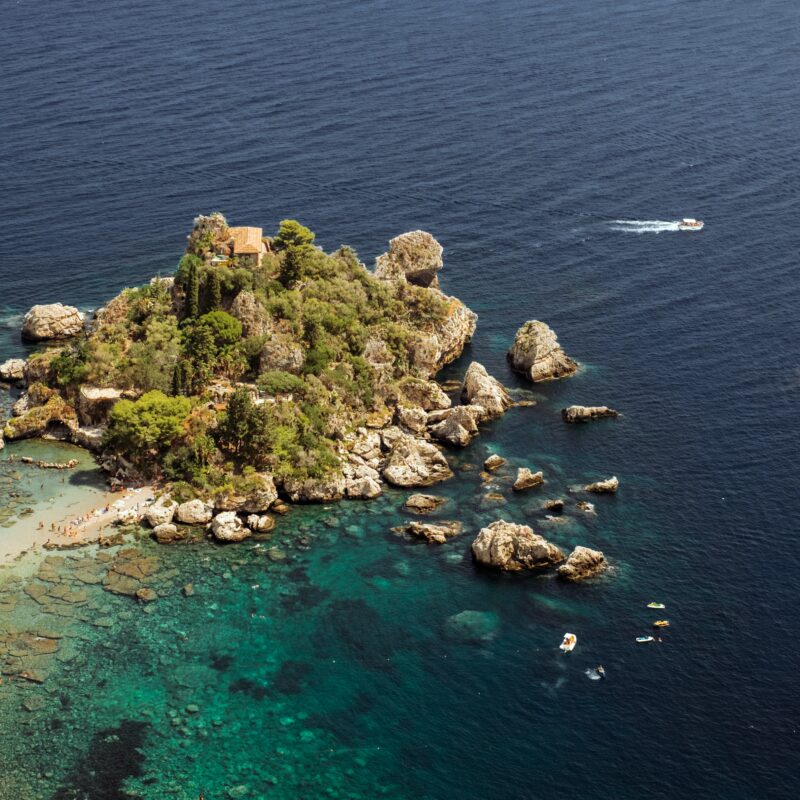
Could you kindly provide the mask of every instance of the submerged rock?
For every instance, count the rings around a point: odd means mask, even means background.
[[[572,581],[580,581],[595,576],[604,570],[606,566],[605,556],[602,552],[581,546],[577,546],[572,552],[565,563],[558,568],[557,572],[561,578]]]
[[[515,571],[552,566],[565,560],[562,550],[533,531],[529,526],[498,520],[481,530],[472,545],[472,551],[477,563],[507,571]]]
[[[22,332],[22,338],[28,341],[39,341],[68,338],[80,334],[84,326],[84,315],[75,308],[71,306],[56,303],[52,304],[35,305],[27,313],[23,321]]]
[[[458,521],[443,521],[435,523],[425,523],[414,521],[405,527],[406,532],[413,536],[423,538],[431,543],[443,544],[450,538],[454,537],[460,534],[462,530],[462,524]]]
[[[489,641],[495,637],[499,628],[498,616],[492,612],[485,612],[474,610],[465,610],[448,618],[445,623],[444,630],[447,637],[456,641],[477,643]]]
[[[595,493],[614,493],[618,490],[619,484],[619,480],[615,475],[609,478],[589,484],[584,487],[585,491]]]
[[[427,486],[452,477],[453,474],[443,453],[432,443],[402,434],[395,442],[388,456],[382,475],[388,482],[401,487]]]
[[[534,320],[525,323],[517,332],[514,343],[508,352],[508,359],[513,370],[523,374],[534,382],[568,377],[577,371],[578,364],[566,355],[558,343],[555,332],[543,322]]]
[[[544,502],[542,506],[543,510],[545,510],[555,514],[559,514],[563,512],[565,505],[565,500],[558,498],[560,499],[554,499]]]
[[[515,481],[512,487],[513,491],[522,491],[544,484],[544,479],[542,470],[534,473],[528,468],[519,468],[517,474]]]
[[[447,502],[445,498],[427,494],[416,493],[408,497],[404,504],[404,508],[414,513],[429,513],[434,511],[442,505]]]
[[[461,403],[478,406],[484,409],[484,418],[490,418],[499,416],[512,406],[513,402],[507,391],[500,382],[488,374],[485,368],[478,362],[472,362],[466,371],[461,391]]]
[[[574,405],[561,410],[562,419],[568,423],[585,422],[606,417],[616,417],[620,415],[617,411],[606,406],[585,407],[585,406]]]

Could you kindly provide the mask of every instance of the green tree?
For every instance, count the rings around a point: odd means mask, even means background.
[[[199,313],[199,300],[200,280],[199,271],[196,263],[192,262],[189,267],[187,279],[187,316],[190,318],[196,318]]]
[[[238,343],[242,337],[242,325],[240,321],[223,310],[215,310],[200,316],[193,328],[206,328],[212,336],[217,352]]]
[[[255,425],[255,414],[256,408],[250,392],[246,388],[240,387],[235,390],[228,401],[227,408],[218,423],[216,431],[217,442],[221,450],[234,458],[238,458],[246,448],[249,439]]]
[[[117,452],[123,453],[141,468],[150,471],[156,459],[164,455],[181,436],[192,406],[191,401],[184,397],[170,397],[157,390],[146,393],[135,401],[121,400],[112,408],[105,442],[107,447]]]
[[[221,282],[218,268],[216,268],[211,271],[209,278],[209,285],[208,292],[209,298],[208,305],[210,311],[220,309],[222,302]]]
[[[278,235],[274,238],[272,245],[275,250],[279,251],[287,249],[291,247],[300,247],[313,244],[315,238],[315,234],[296,220],[286,219],[280,222]]]

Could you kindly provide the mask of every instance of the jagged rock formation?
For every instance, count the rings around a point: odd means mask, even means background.
[[[595,493],[614,493],[618,490],[619,484],[619,479],[615,476],[589,484],[584,487],[585,491]]]
[[[466,371],[461,392],[461,403],[479,406],[484,409],[485,414],[484,418],[490,418],[502,415],[513,403],[508,393],[501,383],[491,376],[479,362],[472,362]]]
[[[75,308],[71,306],[56,303],[37,305],[33,306],[24,317],[22,329],[22,338],[28,341],[40,341],[70,338],[82,332],[84,325],[84,315]]]
[[[23,359],[11,358],[0,364],[0,380],[7,382],[17,382],[24,379],[24,374],[25,362]]]
[[[77,415],[73,407],[55,391],[40,384],[29,387],[26,401],[27,409],[23,413],[8,420],[3,430],[3,434],[7,440],[13,440],[51,435],[55,438],[70,440],[72,434],[78,427]]]
[[[615,410],[605,406],[586,407],[586,406],[573,405],[561,410],[562,419],[568,423],[572,423],[585,422],[606,417],[616,417],[620,414]]]
[[[443,248],[430,233],[419,230],[402,234],[392,239],[389,244],[389,251],[377,257],[374,273],[376,277],[386,280],[400,280],[424,287],[438,287],[437,272],[443,268],[442,256]]]
[[[564,561],[564,554],[558,547],[536,533],[528,526],[497,520],[481,530],[472,545],[472,551],[477,563],[506,571],[517,571],[552,566]]]
[[[515,481],[512,487],[513,491],[522,491],[544,484],[544,479],[542,470],[534,473],[528,468],[519,468],[517,474]]]
[[[275,527],[275,519],[271,516],[266,514],[262,515],[252,514],[247,517],[247,527],[257,533],[266,533],[272,531]]]
[[[408,497],[404,504],[404,508],[409,511],[420,514],[433,512],[448,501],[444,498],[433,495],[417,493]]]
[[[607,565],[603,552],[581,546],[577,546],[572,552],[565,563],[557,569],[559,576],[564,579],[572,581],[578,581],[593,577],[603,571]]]
[[[450,408],[452,404],[450,399],[436,382],[428,380],[424,380],[414,377],[409,377],[402,380],[398,385],[399,403],[414,407],[418,407],[428,412]]]
[[[384,479],[390,483],[405,488],[430,485],[449,478],[453,475],[445,456],[436,446],[427,441],[415,439],[407,435],[401,434],[394,444],[387,458],[382,474]]]
[[[467,405],[459,406],[429,414],[428,419],[430,435],[439,441],[458,446],[467,446],[478,433],[478,422],[486,415],[484,410],[481,406]]]
[[[578,364],[566,355],[558,343],[555,332],[543,322],[535,320],[527,322],[517,331],[514,342],[508,353],[508,359],[513,370],[524,375],[534,382],[556,379],[570,376],[578,370]]]

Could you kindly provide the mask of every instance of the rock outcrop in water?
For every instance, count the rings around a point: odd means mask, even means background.
[[[444,498],[433,495],[417,493],[408,497],[404,504],[404,508],[414,513],[422,514],[432,512],[448,501]]]
[[[64,339],[76,336],[83,331],[84,323],[84,315],[75,308],[71,306],[56,303],[52,304],[35,305],[25,314],[21,333],[24,340],[31,341],[40,341]]]
[[[234,511],[229,511],[218,513],[211,522],[211,531],[216,539],[223,542],[239,542],[251,536],[252,532],[244,524]]]
[[[618,490],[619,484],[619,479],[615,476],[589,484],[584,487],[585,491],[593,493],[614,493]]]
[[[434,523],[426,523],[415,521],[404,527],[406,532],[415,537],[424,539],[430,543],[444,544],[447,540],[460,534],[462,530],[462,524],[458,521],[442,521]]]
[[[461,403],[474,405],[483,409],[485,419],[498,417],[514,404],[507,391],[498,380],[489,375],[485,368],[477,362],[472,362],[466,371],[461,392]]]
[[[598,406],[590,407],[574,405],[561,410],[562,419],[568,423],[586,422],[602,418],[614,418],[620,415],[617,411],[606,406]]]
[[[452,477],[453,473],[443,453],[432,443],[401,434],[393,446],[386,460],[386,464],[382,472],[383,478],[391,484],[405,488],[428,486]]]
[[[542,470],[534,473],[528,468],[519,468],[517,474],[515,481],[512,487],[514,491],[519,492],[542,485],[544,482],[544,476]]]
[[[581,546],[577,546],[571,553],[564,564],[558,567],[557,572],[561,578],[571,581],[579,581],[596,576],[606,568],[605,556],[602,552]]]
[[[480,564],[506,571],[516,571],[548,567],[564,561],[564,554],[561,549],[533,531],[529,526],[498,520],[481,530],[472,544],[472,552],[476,561]]]
[[[578,364],[567,355],[559,344],[555,333],[546,323],[536,320],[526,322],[517,332],[514,343],[508,352],[508,359],[513,370],[524,375],[534,382],[550,380],[571,376],[578,370]]]
[[[24,375],[25,361],[21,359],[13,358],[7,360],[0,365],[0,380],[11,383],[24,380]]]

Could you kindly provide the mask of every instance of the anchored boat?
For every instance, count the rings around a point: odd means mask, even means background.
[[[692,218],[684,218],[678,222],[678,230],[683,231],[700,231],[704,226],[703,221]]]
[[[654,627],[665,628],[665,627],[669,627],[670,624],[668,620],[656,620],[653,624]]]
[[[640,637],[636,637],[636,642],[639,643],[649,643],[654,641],[654,637],[652,636],[638,636]]]
[[[563,640],[559,648],[565,653],[570,652],[574,649],[577,643],[577,638],[574,634],[570,633],[565,633]]]
[[[647,607],[651,609],[658,609],[662,610],[666,608],[665,604],[656,602],[651,602],[647,604]]]

